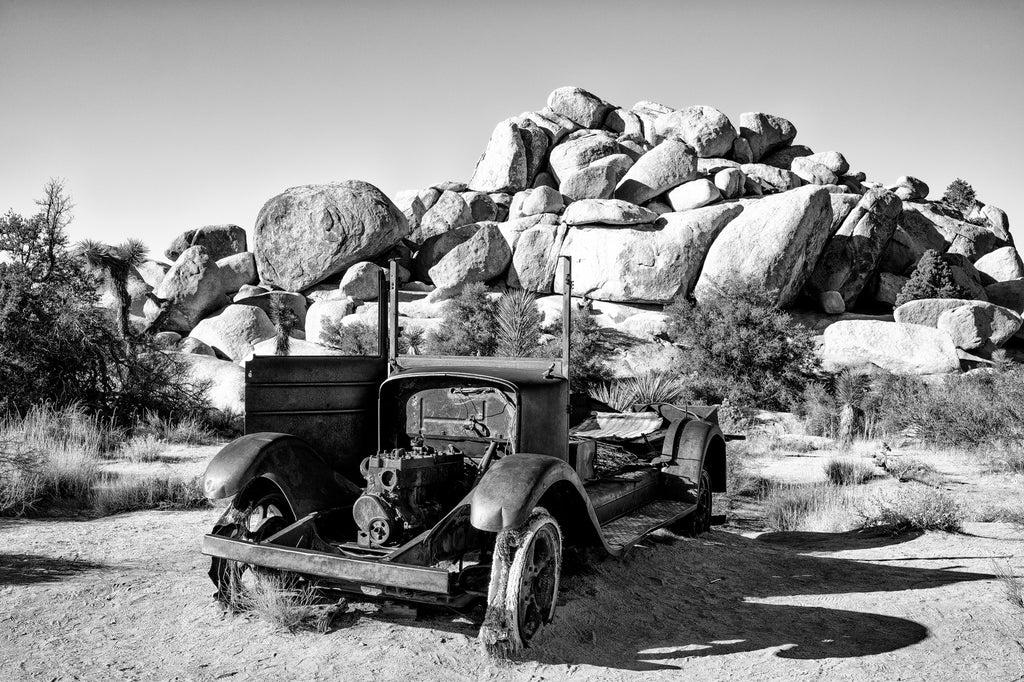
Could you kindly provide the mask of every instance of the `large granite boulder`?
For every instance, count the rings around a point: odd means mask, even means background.
[[[471,238],[480,228],[483,223],[474,223],[466,225],[432,236],[424,241],[417,252],[413,264],[413,276],[422,281],[429,282],[428,271],[455,247]]]
[[[619,182],[614,194],[615,198],[637,204],[642,204],[670,189],[696,177],[696,159],[693,149],[680,140],[671,138],[664,141],[642,156],[633,164]]]
[[[166,315],[162,324],[163,329],[186,334],[205,316],[227,304],[228,300],[225,294],[225,286],[219,267],[204,246],[193,246],[185,250],[167,272],[160,284],[153,290],[151,298],[145,303],[144,310],[147,321],[154,322],[166,307]]]
[[[882,189],[869,190],[852,211],[829,242],[808,281],[806,289],[812,299],[818,299],[826,292],[839,292],[846,309],[851,309],[871,277],[876,271],[883,250],[896,229],[897,219],[902,209],[902,203],[892,192]]]
[[[800,177],[790,171],[759,163],[742,164],[741,170],[748,180],[759,185],[763,193],[772,193],[783,192],[800,187],[803,183]]]
[[[894,322],[857,320],[836,322],[825,329],[819,351],[825,371],[836,372],[846,369],[857,372],[887,371],[899,374],[926,375],[945,374],[959,371],[960,363],[956,348],[948,334],[935,328]]]
[[[684,142],[701,158],[722,157],[731,152],[736,135],[736,131],[729,119],[724,113],[710,106],[697,105],[664,114],[655,121],[656,133],[662,138],[675,138]]]
[[[575,133],[551,149],[549,156],[548,163],[551,174],[556,181],[560,182],[574,173],[589,166],[600,159],[621,153],[621,147],[613,135],[604,131],[588,131]]]
[[[626,201],[615,199],[589,199],[573,202],[565,210],[562,217],[563,222],[569,225],[576,225],[599,224],[616,226],[621,225],[635,225],[654,222],[658,216],[654,212]]]
[[[219,259],[216,263],[220,271],[225,294],[229,294],[239,291],[242,286],[255,284],[258,280],[255,257],[251,252],[243,252]]]
[[[949,244],[934,222],[920,210],[921,204],[904,203],[904,209],[898,221],[898,225],[889,243],[885,248],[879,266],[881,271],[904,275],[909,275],[927,250],[945,251]]]
[[[987,355],[1004,344],[1021,329],[1022,319],[1019,314],[1011,310],[991,303],[973,301],[964,305],[943,311],[937,319],[936,327],[948,334],[958,348]]]
[[[501,192],[515,192],[527,188],[529,175],[527,150],[518,128],[510,119],[499,123],[492,132],[485,151],[480,159],[468,184],[469,189],[488,193]]]
[[[229,357],[235,362],[241,361],[252,352],[253,345],[275,335],[275,329],[267,315],[261,308],[252,305],[232,304],[220,312],[199,322],[189,335],[205,343]]]
[[[294,316],[295,331],[304,330],[307,311],[307,299],[300,293],[280,291],[268,291],[270,292],[259,293],[246,297],[240,297],[236,296],[233,302],[236,304],[254,306],[262,310],[273,323],[275,305],[289,308]]]
[[[384,270],[374,263],[364,261],[356,264],[348,269],[339,284],[339,290],[347,297],[364,301],[376,300],[380,293],[380,275]]]
[[[346,299],[318,301],[309,306],[307,311],[305,328],[306,340],[312,343],[320,344],[324,330],[329,327],[341,324],[341,320],[354,312],[355,305],[354,300]]]
[[[356,262],[373,259],[409,235],[409,225],[405,216],[379,189],[368,183],[360,181],[347,181],[321,185],[309,185],[291,188],[269,200],[257,216],[254,236],[257,267],[263,282],[289,290],[300,291],[346,269]]]
[[[521,233],[517,239],[506,280],[508,287],[546,294],[551,293],[560,251],[567,229],[566,225],[554,225],[542,223],[529,228]]]
[[[513,220],[518,218],[549,213],[561,213],[564,207],[563,197],[558,191],[549,187],[545,186],[518,192],[513,198],[509,211],[509,219]]]
[[[512,251],[498,227],[492,223],[484,223],[472,237],[454,248],[429,270],[429,276],[437,288],[431,295],[438,294],[435,298],[457,293],[466,284],[472,282],[486,282],[503,274],[508,267],[512,256]]]
[[[668,304],[677,297],[691,292],[709,248],[725,227],[744,210],[739,204],[706,207],[680,213],[666,213],[659,218],[653,229],[622,228],[613,230],[596,227],[570,228],[561,246],[561,254],[572,257],[574,290],[576,294],[600,300]],[[561,277],[556,275],[554,288],[557,293],[562,291]]]
[[[794,145],[779,148],[766,155],[757,162],[785,170],[791,170],[793,162],[798,158],[810,156],[814,153],[811,148],[801,145]]]
[[[620,178],[621,174],[618,167],[608,164],[595,164],[571,173],[561,181],[558,188],[559,192],[572,202],[585,199],[610,199]]]
[[[993,303],[1007,308],[1019,313],[1024,314],[1024,278],[995,283],[985,287],[984,290],[989,301]]]
[[[176,352],[173,354],[185,364],[188,382],[194,386],[206,388],[206,396],[212,407],[230,415],[243,415],[245,410],[245,373],[242,367],[233,362],[202,354],[183,352]]]
[[[431,208],[421,217],[419,229],[410,234],[410,238],[417,243],[421,243],[425,240],[447,232],[455,228],[470,224],[474,222],[471,208],[460,194],[453,191],[444,191]]]
[[[606,116],[614,107],[595,95],[579,87],[566,86],[558,88],[551,92],[547,100],[547,107],[553,112],[565,117],[583,128],[599,128],[604,121]]]
[[[740,114],[740,135],[748,141],[754,162],[758,161],[768,153],[778,148],[789,145],[797,135],[797,128],[785,118],[760,112],[749,112]]]
[[[948,299],[930,298],[909,301],[897,307],[894,311],[894,320],[902,324],[912,324],[931,327],[936,327],[940,316],[943,312],[975,302],[969,299]]]
[[[1006,246],[994,250],[975,261],[974,266],[981,274],[983,284],[989,284],[1017,279],[1024,278],[1024,265],[1016,249],[1012,246]]]
[[[193,246],[201,246],[205,247],[213,259],[217,260],[235,254],[247,251],[247,240],[245,230],[237,225],[229,224],[205,226],[194,230],[189,230],[176,237],[164,253],[171,262],[175,262],[184,251]]]
[[[779,307],[788,307],[795,301],[821,254],[829,237],[832,214],[830,196],[826,189],[811,186],[802,188],[749,203],[741,214],[728,224],[710,248],[694,292],[698,302],[703,298],[745,290],[766,292]]]

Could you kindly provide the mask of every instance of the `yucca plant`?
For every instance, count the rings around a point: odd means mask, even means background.
[[[496,317],[496,338],[497,344],[496,355],[506,357],[528,357],[534,355],[539,348],[542,317],[539,310],[533,293],[516,289],[504,293],[498,303]]]
[[[287,303],[282,296],[272,296],[270,300],[270,318],[275,327],[275,356],[288,356],[290,351],[291,334],[298,322],[297,315]]]
[[[848,370],[844,370],[836,377],[835,386],[835,392],[836,402],[841,406],[839,420],[839,441],[844,444],[848,444],[852,442],[858,430],[863,428],[865,414],[863,405],[870,385],[867,376],[855,374]]]
[[[655,370],[642,373],[624,380],[632,392],[634,398],[633,402],[641,404],[668,403],[675,403],[683,398],[685,391],[685,387],[677,376],[668,372]]]

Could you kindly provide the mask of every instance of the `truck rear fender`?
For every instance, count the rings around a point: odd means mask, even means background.
[[[495,532],[519,526],[526,522],[533,509],[539,506],[545,507],[558,521],[570,542],[600,542],[599,525],[578,475],[566,461],[551,456],[522,453],[508,456],[493,464],[470,495],[470,523],[480,530]]]
[[[308,443],[294,436],[281,433],[256,433],[243,436],[226,445],[210,462],[204,475],[203,490],[208,499],[222,499],[234,496],[250,487],[254,490],[270,481],[280,490],[287,500],[295,518],[300,518],[312,512],[340,506],[352,502],[360,493],[362,489],[329,467],[323,459]]]
[[[715,424],[702,421],[691,420],[684,422],[676,422],[670,430],[670,435],[676,436],[671,440],[678,443],[671,446],[674,452],[664,453],[672,458],[664,471],[696,489],[702,467],[706,468],[711,480],[712,492],[726,492],[726,482],[725,439],[719,427]],[[670,438],[666,437],[666,449],[670,448]]]

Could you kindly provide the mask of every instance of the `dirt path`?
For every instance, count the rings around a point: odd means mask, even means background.
[[[606,560],[570,574],[556,621],[529,651],[529,661],[502,668],[488,663],[477,652],[473,622],[433,612],[415,620],[378,613],[351,613],[329,634],[274,632],[263,622],[222,615],[212,600],[206,559],[197,552],[199,537],[212,525],[216,512],[140,512],[87,522],[0,520],[0,680],[231,680],[696,679],[1016,680],[1024,678],[1024,619],[1004,598],[1002,585],[991,577],[997,563],[1024,575],[1024,534],[998,523],[970,524],[966,535],[932,533],[895,538],[874,534],[777,533],[751,537],[719,530],[695,541],[656,535],[622,561]]]

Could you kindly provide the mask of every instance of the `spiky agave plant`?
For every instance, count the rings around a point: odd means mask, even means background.
[[[95,240],[87,239],[79,243],[76,250],[82,256],[89,267],[102,276],[110,291],[117,307],[117,329],[122,339],[127,342],[131,337],[129,325],[129,313],[131,298],[128,288],[128,280],[132,270],[142,264],[148,254],[148,248],[140,239],[130,238],[115,247]]]
[[[498,302],[496,319],[497,325],[497,355],[505,357],[529,357],[537,352],[540,342],[540,331],[542,318],[537,306],[533,293],[518,289],[505,292]]]
[[[275,356],[286,356],[290,354],[290,348],[291,334],[298,322],[298,317],[282,296],[270,296],[270,318],[275,327]]]

